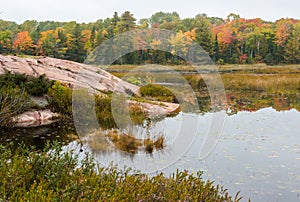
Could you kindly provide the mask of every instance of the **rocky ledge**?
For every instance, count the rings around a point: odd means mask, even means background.
[[[128,83],[98,67],[93,66],[74,62],[65,60],[58,59],[47,57],[26,58],[22,58],[15,56],[8,56],[0,55],[0,75],[5,73],[7,71],[14,73],[24,74],[36,77],[44,75],[51,80],[57,80],[71,87],[85,88],[103,92],[114,91],[120,93],[126,94],[128,91],[133,92],[138,92],[139,87],[132,84]]]
[[[56,80],[73,88],[83,88],[95,91],[108,92],[115,92],[123,94],[134,93],[139,94],[139,87],[122,80],[115,76],[98,67],[69,61],[47,57],[23,58],[15,56],[8,56],[0,55],[0,75],[6,72],[10,72],[14,74],[24,74],[36,77],[44,75],[51,80]],[[39,111],[27,112],[14,118],[14,122],[19,126],[29,126],[38,124],[39,125],[46,123],[57,115],[48,110],[44,111]],[[138,103],[130,100],[131,104],[139,104],[144,111],[151,117],[166,115],[179,111],[179,104],[162,102]]]

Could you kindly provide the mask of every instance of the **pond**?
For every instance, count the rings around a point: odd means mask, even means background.
[[[160,131],[164,130],[167,142],[167,148],[161,151],[156,151],[151,154],[147,154],[140,152],[134,155],[122,152],[120,150],[103,147],[95,147],[96,144],[90,142],[84,145],[85,150],[91,152],[99,163],[107,165],[113,160],[121,167],[125,166],[140,170],[144,172],[162,171],[167,175],[177,170],[188,170],[192,172],[204,171],[203,178],[215,181],[216,184],[221,184],[233,194],[240,190],[245,202],[248,197],[253,201],[299,201],[300,197],[300,137],[299,133],[300,129],[300,112],[295,109],[283,111],[277,111],[271,107],[263,108],[255,112],[241,111],[234,115],[227,115],[225,119],[224,129],[217,145],[207,158],[200,160],[200,148],[203,143],[205,135],[209,129],[209,122],[212,117],[212,113],[207,113],[200,115],[181,113],[174,117],[168,118],[156,123],[152,126],[152,130]],[[188,121],[187,125],[194,123],[199,120],[201,129],[196,135],[191,145],[183,155],[181,150],[176,150],[177,145],[173,144],[175,139],[174,135],[181,136],[177,132],[181,126],[183,120]],[[79,148],[78,142],[74,141],[65,146],[67,150],[72,149]],[[182,131],[186,137],[194,131],[189,131],[189,127],[185,127]],[[91,141],[100,141],[94,139]]]
[[[81,149],[83,145],[83,151],[91,153],[97,162],[105,166],[112,162],[121,168],[125,166],[151,175],[162,171],[166,176],[178,170],[187,170],[191,172],[203,171],[203,178],[224,186],[232,195],[241,190],[242,201],[247,201],[249,197],[253,201],[300,201],[300,195],[300,100],[298,91],[287,94],[259,92],[246,91],[240,92],[227,91],[226,95],[228,102],[228,109],[224,111],[211,111],[209,97],[202,97],[199,101],[201,113],[193,113],[181,112],[174,116],[151,121],[145,121],[143,125],[137,125],[130,129],[135,134],[139,134],[138,138],[146,138],[148,133],[165,136],[165,146],[162,150],[156,149],[150,154],[141,149],[134,153],[130,153],[119,150],[104,134],[108,130],[100,130],[89,134],[79,140],[72,125],[56,122],[50,125],[32,128],[17,128],[12,131],[1,131],[2,136],[0,140],[2,143],[22,141],[29,145],[34,145],[38,148],[43,148],[47,140],[57,140],[65,143],[65,151]],[[224,115],[223,131],[215,139],[216,146],[212,146],[208,156],[201,158],[201,150],[203,145],[207,143],[207,135],[212,135],[211,127],[212,119],[217,114]]]
[[[97,161],[106,166],[113,160],[121,167],[126,166],[146,172],[157,172],[162,171],[167,175],[178,170],[187,170],[191,172],[204,171],[203,178],[215,181],[216,184],[221,184],[232,193],[240,191],[245,200],[250,197],[252,201],[298,201],[300,192],[300,112],[294,109],[278,111],[270,106],[253,111],[240,110],[233,114],[226,113],[224,127],[218,143],[207,158],[200,160],[200,148],[209,129],[213,113],[209,112],[198,114],[181,113],[173,117],[167,117],[146,128],[155,134],[163,131],[166,141],[166,149],[155,151],[151,154],[140,151],[135,154],[125,153],[104,142],[97,144],[102,138],[93,138],[88,141],[82,140],[85,150],[92,153]],[[22,140],[31,145],[42,147],[46,140],[57,140],[66,142],[65,150],[81,148],[78,141],[70,141],[71,128],[55,123],[51,125],[26,129],[18,129],[14,131],[15,136],[3,137],[2,141]],[[194,134],[192,124],[199,124],[195,139],[186,137],[187,140],[193,139],[191,146],[185,149],[179,149],[175,141],[180,135],[187,136]],[[141,134],[147,130],[142,126],[134,128]]]

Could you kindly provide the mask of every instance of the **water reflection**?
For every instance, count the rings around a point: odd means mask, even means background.
[[[252,201],[299,201],[300,187],[300,124],[300,103],[299,94],[269,94],[262,92],[258,93],[227,92],[228,108],[223,132],[219,143],[208,158],[201,160],[199,156],[200,147],[204,140],[205,136],[209,131],[211,121],[214,110],[210,105],[210,98],[204,95],[198,98],[200,109],[199,114],[181,113],[175,116],[154,120],[149,120],[134,128],[134,134],[139,134],[137,138],[145,138],[147,133],[156,134],[163,132],[166,140],[166,148],[162,150],[156,150],[151,154],[139,150],[134,154],[121,151],[113,145],[106,136],[107,130],[99,131],[92,131],[78,142],[73,139],[76,135],[71,125],[58,122],[51,125],[34,128],[17,128],[12,131],[2,129],[0,139],[2,143],[23,141],[28,145],[34,145],[39,148],[43,148],[46,140],[58,140],[66,143],[65,149],[79,149],[82,143],[85,151],[92,153],[97,161],[105,165],[109,164],[112,160],[123,167],[125,165],[146,172],[164,171],[166,175],[173,172],[177,169],[182,170],[186,169],[192,171],[204,170],[203,178],[213,180],[217,184],[223,184],[232,194],[240,190],[246,202],[249,196]],[[192,146],[188,144],[192,138]],[[199,125],[199,130],[194,128]]]
[[[75,139],[78,139],[72,123],[69,123],[57,121],[48,125],[45,125],[37,127],[29,127],[25,128],[21,127],[17,127],[12,129],[6,128],[0,128],[0,143],[4,145],[8,144],[13,141],[15,147],[19,144],[23,144],[27,146],[32,146],[38,149],[43,149],[48,141],[58,141],[66,144]]]
[[[245,202],[249,196],[253,201],[298,201],[300,190],[300,142],[299,129],[300,113],[295,109],[280,111],[280,112],[271,107],[259,109],[255,112],[245,111],[241,111],[233,115],[227,115],[224,130],[220,141],[210,156],[202,161],[199,157],[199,149],[204,140],[205,134],[209,129],[209,123],[213,113],[207,113],[200,115],[181,113],[174,117],[166,118],[154,124],[151,130],[164,130],[168,143],[166,149],[154,152],[152,155],[146,154],[141,151],[134,155],[129,153],[123,152],[105,143],[105,139],[100,139],[96,138],[84,143],[85,150],[92,153],[97,161],[107,166],[113,160],[118,163],[120,167],[126,166],[146,172],[153,171],[162,171],[167,175],[177,170],[175,169],[194,171],[203,170],[205,179],[213,180],[217,184],[221,184],[228,188],[231,193],[235,193],[240,190]],[[183,156],[180,151],[176,150],[173,143],[179,134],[180,124],[182,119],[188,122],[181,132],[186,138],[191,134],[190,127],[195,120],[199,121],[201,128],[197,133],[196,137],[191,146]],[[73,142],[65,148],[74,150],[76,143]],[[174,163],[167,164],[175,159],[177,155],[181,157]]]

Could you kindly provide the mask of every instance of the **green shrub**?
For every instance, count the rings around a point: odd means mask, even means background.
[[[0,88],[0,127],[9,126],[10,123],[11,125],[11,118],[29,109],[32,105],[30,98],[24,89],[19,89],[18,87],[6,86],[5,86]]]
[[[141,85],[142,83],[141,78],[139,77],[129,76],[131,77],[126,78],[126,81],[129,83],[136,85]]]
[[[10,72],[6,72],[4,75],[0,76],[0,87],[7,86],[16,87],[21,88],[19,89],[25,88],[26,92],[32,95],[37,96],[42,95],[47,93],[49,87],[53,86],[53,81],[48,80],[45,75],[42,75],[38,77],[27,76],[24,74],[11,74]]]
[[[267,65],[272,65],[276,64],[276,62],[273,54],[269,53],[268,53],[265,58],[264,61]]]
[[[54,83],[54,82],[49,80],[44,76],[46,75],[43,75],[36,78],[33,77],[29,78],[28,79],[26,83],[25,81],[25,88],[28,93],[36,96],[46,94],[48,90]]]
[[[55,144],[49,152],[50,145],[43,151],[39,152],[26,149],[20,145],[15,152],[8,147],[0,146],[0,150],[1,154],[0,159],[0,201],[199,201],[216,202],[239,201],[238,193],[234,199],[226,190],[219,186],[214,186],[212,182],[208,181],[204,181],[201,177],[202,171],[195,174],[190,174],[186,171],[182,172],[177,172],[166,178],[162,173],[151,177],[145,174],[138,173],[129,170],[125,171],[121,171],[112,165],[105,168],[94,164],[92,159],[87,155],[83,160],[79,161],[78,155],[73,152],[63,152],[60,145]]]
[[[96,115],[100,126],[104,128],[114,128],[117,127],[112,114],[111,103],[111,96],[102,96],[98,95],[95,99]]]
[[[0,76],[0,87],[10,86],[14,88],[15,87],[23,88],[25,87],[24,85],[27,80],[27,76],[23,74],[16,74],[16,75],[9,73],[11,72],[6,72],[5,74]]]
[[[218,65],[224,65],[225,63],[223,59],[219,59],[217,62]]]
[[[160,85],[152,84],[149,84],[145,85],[140,88],[140,92],[141,96],[151,98],[155,100],[169,102],[178,102],[176,98],[172,92],[168,89]]]
[[[52,111],[60,113],[66,117],[72,118],[72,89],[62,85],[59,81],[56,81],[52,87],[48,90],[49,102],[50,107]]]

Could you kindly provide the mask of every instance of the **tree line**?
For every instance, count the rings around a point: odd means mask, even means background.
[[[159,28],[171,30],[192,40],[203,48],[217,64],[249,64],[265,62],[270,65],[283,64],[296,64],[300,62],[300,20],[287,18],[278,20],[274,22],[265,21],[259,18],[251,19],[242,18],[236,14],[229,14],[226,19],[214,17],[209,17],[205,14],[201,14],[197,15],[193,18],[187,18],[181,19],[177,12],[158,12],[154,14],[149,18],[144,18],[137,21],[132,13],[127,11],[120,15],[116,11],[111,18],[101,19],[91,23],[63,22],[27,20],[21,24],[9,21],[0,20],[0,54],[20,54],[42,56],[47,56],[75,61],[78,62],[83,62],[87,55],[98,46],[106,40],[126,31],[149,28]],[[180,64],[185,62],[170,52],[154,51],[160,41],[151,41],[152,47],[143,51],[139,51],[126,55],[122,61],[122,64],[139,64],[145,61],[167,64]],[[176,35],[170,38],[169,44],[184,49],[183,41]]]

